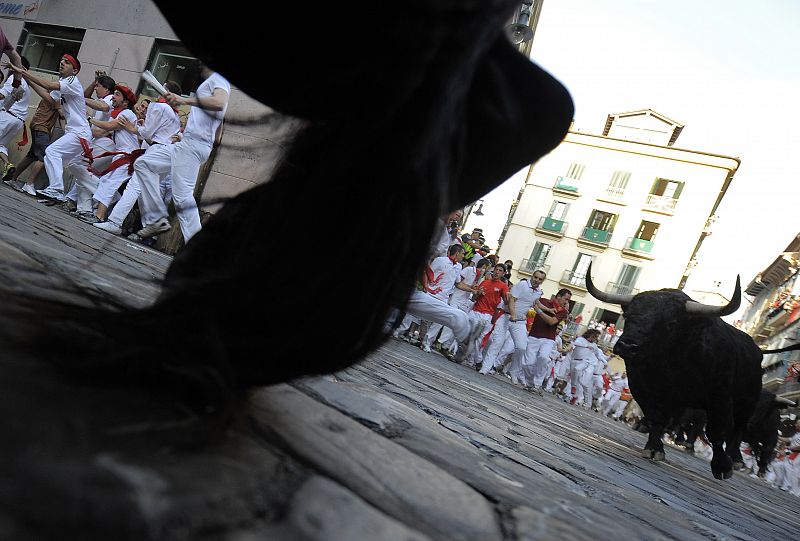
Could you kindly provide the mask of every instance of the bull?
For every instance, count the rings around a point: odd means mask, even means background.
[[[759,400],[745,430],[743,441],[749,444],[758,467],[758,476],[763,477],[767,472],[767,467],[771,461],[778,438],[778,430],[780,422],[780,410],[789,407],[794,407],[796,403],[766,390],[762,390]],[[735,467],[742,463],[741,455],[737,453],[732,454]]]
[[[624,330],[614,347],[614,353],[624,359],[632,394],[641,407],[650,425],[649,437],[642,452],[643,457],[658,460],[666,459],[661,436],[668,419],[679,416],[684,408],[705,409],[708,415],[706,434],[712,448],[711,470],[716,479],[729,479],[733,472],[733,458],[737,458],[742,437],[760,396],[762,371],[761,367],[762,353],[750,336],[719,318],[737,311],[741,301],[741,286],[738,276],[732,300],[726,306],[710,306],[694,301],[682,291],[674,289],[647,291],[634,295],[611,294],[600,291],[592,282],[590,264],[586,278],[587,291],[600,301],[621,305],[625,319]],[[800,345],[785,349],[798,349]]]

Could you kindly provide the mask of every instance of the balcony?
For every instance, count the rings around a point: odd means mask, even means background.
[[[624,255],[642,259],[653,260],[654,258],[651,254],[653,248],[654,242],[634,237],[628,238],[622,251]]]
[[[585,272],[581,272],[566,270],[563,274],[559,283],[568,288],[577,288],[586,291],[586,277]]]
[[[554,193],[558,193],[558,194],[576,198],[580,196],[580,180],[566,177],[558,176],[552,189]]]
[[[534,271],[540,270],[547,274],[550,269],[550,265],[544,264],[544,260],[541,259],[537,260],[523,259],[521,266],[518,270],[519,273],[528,275],[532,275]]]
[[[537,233],[547,237],[559,239],[563,237],[565,233],[568,224],[564,221],[551,218],[552,217],[542,216],[539,221],[535,229]]]
[[[648,195],[644,205],[643,210],[669,215],[673,215],[678,200],[671,197],[651,194]]]
[[[597,197],[598,200],[618,205],[626,206],[626,203],[624,200],[624,188],[609,186],[602,194]]]
[[[606,230],[596,229],[589,227],[585,227],[581,235],[577,240],[578,244],[591,248],[603,250],[607,248],[612,236],[612,232]]]
[[[608,282],[608,283],[605,289],[605,293],[624,295],[635,295],[639,293],[639,289],[634,288],[631,286],[626,284],[622,284],[615,282]]]

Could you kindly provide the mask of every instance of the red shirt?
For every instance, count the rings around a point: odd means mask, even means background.
[[[545,319],[537,316],[534,320],[530,330],[529,335],[536,338],[547,338],[554,341],[558,327],[558,322],[566,320],[569,314],[567,309],[557,304],[554,300],[546,299],[540,299],[539,302],[544,306],[555,309],[556,313],[554,317],[559,321],[552,325],[543,320]]]
[[[485,293],[479,297],[472,310],[482,313],[493,314],[500,302],[508,293],[509,289],[506,283],[501,280],[485,280],[477,287]]]

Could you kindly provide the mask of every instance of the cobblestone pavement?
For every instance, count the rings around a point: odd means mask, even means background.
[[[715,480],[706,461],[669,447],[665,463],[639,458],[646,436],[596,413],[572,407],[551,396],[537,397],[496,376],[486,376],[394,339],[360,363],[336,374],[304,379],[251,392],[233,422],[220,432],[171,397],[136,389],[100,388],[68,380],[40,359],[22,354],[0,356],[0,420],[3,437],[0,453],[0,539],[211,540],[245,541],[266,539],[335,540],[488,540],[703,539],[762,540],[798,538],[800,500],[741,472],[726,481]],[[112,237],[61,212],[0,186],[0,271],[6,284],[52,291],[54,286],[88,288],[134,306],[152,301],[170,258],[121,238]],[[299,344],[298,355],[325,355],[325,345]],[[264,362],[293,362],[268,358],[266,345]]]

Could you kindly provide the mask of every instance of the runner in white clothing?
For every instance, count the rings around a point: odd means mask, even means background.
[[[123,117],[116,121],[130,133],[138,136],[141,140],[141,145],[145,152],[145,156],[159,145],[171,145],[173,136],[180,131],[180,122],[177,112],[166,101],[150,102],[147,107],[143,109],[144,121],[138,120],[132,123]],[[106,222],[93,224],[99,228],[116,235],[122,234],[122,226],[126,218],[141,195],[141,187],[135,173],[130,179],[121,198],[115,205]],[[181,94],[180,86],[169,80],[165,85],[168,90],[176,94]],[[158,220],[159,216],[143,214],[142,220],[147,224]]]
[[[24,122],[28,112],[28,107],[31,91],[26,81],[22,79],[19,86],[14,87],[13,77],[8,77],[0,90],[0,99],[3,103],[0,112],[0,176],[4,179],[13,175],[14,167],[10,162],[8,156],[9,152],[8,148],[12,140],[24,127]],[[22,65],[27,69],[29,64],[26,58],[22,56]]]
[[[141,154],[138,138],[124,129],[117,119],[125,118],[130,122],[136,122],[136,116],[132,109],[138,99],[131,89],[123,85],[116,85],[112,99],[111,120],[105,121],[89,118],[89,124],[112,134],[115,148],[112,160],[99,167],[94,161],[90,165],[70,163],[70,169],[75,176],[77,187],[76,201],[79,218],[88,223],[96,223],[106,219],[107,210],[112,204],[121,185],[131,177],[134,160]],[[92,160],[103,155],[108,151],[99,152],[92,147]],[[93,211],[93,200],[97,202],[97,212]]]
[[[29,83],[50,91],[53,99],[61,102],[61,109],[66,120],[66,126],[64,135],[49,145],[45,152],[45,167],[49,181],[49,187],[36,191],[40,196],[61,201],[65,200],[64,191],[63,172],[64,164],[79,156],[84,151],[80,139],[91,139],[91,132],[86,116],[84,90],[77,77],[81,63],[72,55],[64,54],[59,63],[59,81],[53,81],[31,74],[28,70],[11,65],[8,66],[9,70],[19,74]]]
[[[550,312],[551,310],[539,304],[538,301],[542,294],[541,285],[546,278],[546,274],[540,270],[536,270],[530,280],[521,280],[511,288],[509,293],[514,299],[514,314],[510,313],[509,308],[505,307],[506,313],[497,319],[487,350],[480,373],[487,374],[498,365],[500,360],[499,356],[508,331],[514,343],[514,351],[509,372],[519,379],[520,377],[517,372],[522,370],[522,361],[528,345],[526,324],[528,311],[535,306]]]
[[[136,233],[138,239],[147,238],[171,229],[167,217],[167,208],[162,199],[160,181],[165,176],[171,173],[173,198],[184,241],[188,240],[201,229],[200,215],[194,196],[194,189],[200,168],[210,155],[216,134],[226,111],[231,89],[228,80],[203,65],[200,75],[206,79],[197,89],[196,97],[186,98],[169,92],[164,98],[171,106],[193,105],[181,140],[173,145],[158,145],[136,162],[135,174],[142,190],[143,221],[145,226]],[[159,216],[153,221],[149,216]]]

